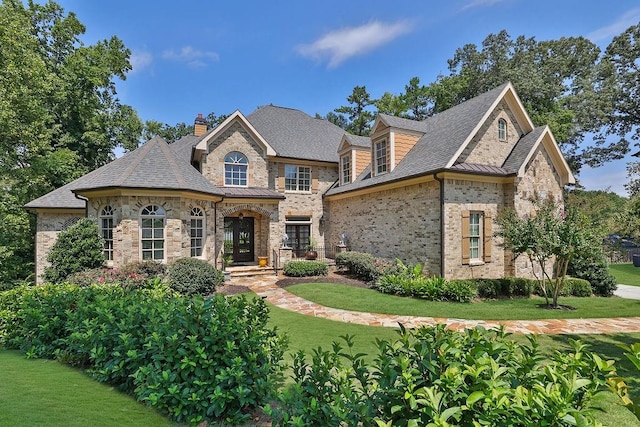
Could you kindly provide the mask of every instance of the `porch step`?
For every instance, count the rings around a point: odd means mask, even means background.
[[[249,265],[245,266],[227,267],[227,271],[229,271],[231,277],[247,277],[269,275],[275,275],[276,273],[273,267],[269,266],[265,267],[260,267],[257,265]]]

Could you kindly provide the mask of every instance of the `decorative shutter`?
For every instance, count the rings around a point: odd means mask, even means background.
[[[462,264],[469,264],[470,258],[470,233],[469,235],[470,227],[470,211],[466,210],[462,211],[461,230],[462,239],[461,243],[462,257]]]
[[[312,193],[317,193],[318,191],[319,186],[318,181],[319,181],[318,176],[319,176],[318,167],[312,167]]]
[[[283,163],[279,163],[278,166],[278,190],[282,192],[286,191],[285,190],[285,166]]]
[[[491,262],[492,246],[493,235],[492,230],[492,219],[491,212],[485,210],[484,214],[483,225],[483,262]]]

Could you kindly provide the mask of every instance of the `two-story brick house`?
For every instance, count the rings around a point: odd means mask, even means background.
[[[144,258],[167,262],[182,257],[199,257],[220,266],[222,253],[228,253],[237,262],[255,262],[261,256],[271,257],[281,248],[285,232],[294,248],[306,247],[311,237],[323,247],[334,248],[346,233],[350,249],[424,264],[430,272],[447,277],[498,277],[504,275],[529,275],[531,266],[521,259],[515,263],[493,235],[495,217],[508,207],[525,214],[533,208],[530,199],[535,193],[554,197],[562,204],[562,188],[575,181],[549,129],[533,125],[511,84],[506,84],[425,120],[417,121],[379,114],[369,137],[353,136],[327,121],[315,118],[297,110],[271,106],[261,107],[248,116],[236,111],[215,129],[207,130],[200,116],[195,122],[195,133],[169,145],[157,136],[132,152],[26,205],[27,209],[37,212],[36,259],[38,276],[46,267],[46,256],[58,232],[85,214],[96,218],[105,241],[105,254],[110,265],[116,266]]]

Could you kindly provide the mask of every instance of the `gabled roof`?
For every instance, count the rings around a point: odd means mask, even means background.
[[[338,148],[338,152],[341,152],[347,148],[351,147],[355,147],[361,149],[371,149],[371,137],[354,135],[345,132]]]
[[[543,131],[534,130],[533,125],[514,89],[509,82],[422,121],[417,121],[380,114],[375,123],[382,123],[393,128],[410,130],[424,133],[408,154],[404,156],[393,171],[366,179],[358,180],[348,184],[331,188],[326,194],[333,195],[381,184],[448,170],[469,173],[497,176],[518,175],[522,170],[537,143],[531,141],[539,141]],[[506,101],[525,134],[515,146],[503,167],[489,167],[485,165],[459,163],[457,159],[501,101]],[[554,153],[553,157],[558,166],[565,169],[566,182],[572,182],[573,177],[554,140],[545,146]],[[547,131],[552,141],[552,135]]]
[[[326,120],[312,117],[299,110],[268,105],[258,108],[246,118],[260,134],[274,149],[277,156],[291,158],[332,162],[338,162],[338,149],[345,131],[341,128]]]
[[[25,207],[29,209],[40,208],[84,208],[84,201],[78,199],[74,195],[94,190],[119,188],[156,189],[184,191],[191,191],[210,195],[223,196],[223,192],[212,184],[188,162],[174,152],[164,139],[156,136],[137,149],[89,173],[66,185],[28,203]]]

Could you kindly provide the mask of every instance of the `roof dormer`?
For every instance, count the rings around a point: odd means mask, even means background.
[[[340,185],[345,185],[355,181],[358,176],[367,168],[371,160],[370,149],[371,151],[371,140],[367,137],[345,134],[338,149],[338,153],[340,160],[339,167],[340,181]]]
[[[396,167],[415,145],[422,135],[424,135],[423,122],[391,116],[379,114],[373,127],[371,135],[371,155],[372,173],[374,176],[393,171]]]

